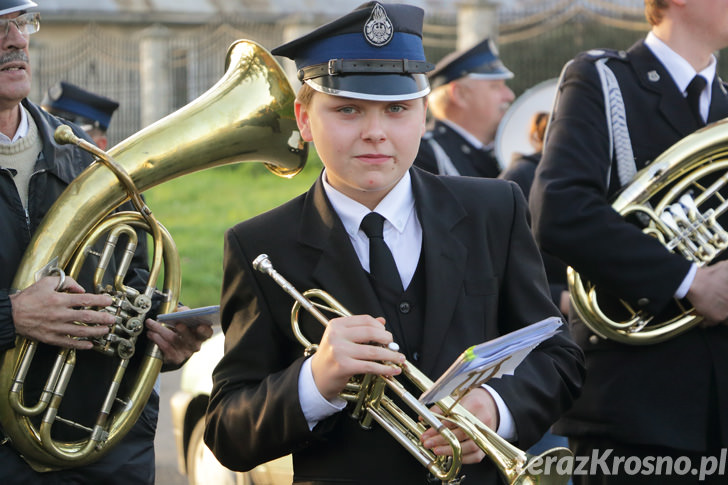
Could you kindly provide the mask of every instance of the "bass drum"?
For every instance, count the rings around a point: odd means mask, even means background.
[[[532,116],[539,111],[551,112],[558,85],[558,78],[554,78],[539,83],[527,90],[513,102],[498,126],[494,142],[494,150],[501,170],[505,170],[515,154],[531,154],[534,150],[529,141],[529,128]]]

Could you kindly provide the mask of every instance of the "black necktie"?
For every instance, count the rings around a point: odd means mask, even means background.
[[[390,289],[400,292],[403,292],[401,279],[398,272],[395,261],[388,247],[383,238],[383,229],[384,217],[377,213],[371,212],[365,216],[361,223],[361,228],[365,233],[369,239],[370,247],[369,259],[370,267],[370,273],[373,277],[376,284],[385,286]]]
[[[687,95],[687,100],[693,115],[700,126],[704,126],[705,123],[700,112],[700,96],[707,83],[707,81],[701,75],[696,75],[686,89]]]

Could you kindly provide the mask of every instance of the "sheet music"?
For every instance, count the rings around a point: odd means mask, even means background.
[[[471,389],[481,385],[490,379],[512,374],[516,368],[535,347],[558,332],[559,327],[563,324],[561,318],[551,317],[491,340],[471,347],[465,350],[448,369],[432,386],[420,396],[419,401],[424,404],[430,404],[436,402],[449,395],[456,397],[461,396]]]

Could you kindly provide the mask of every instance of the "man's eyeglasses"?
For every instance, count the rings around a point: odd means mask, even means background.
[[[40,27],[40,13],[34,12],[36,13],[27,13],[12,19],[0,19],[0,33],[3,33],[3,36],[8,36],[10,29],[10,23],[14,24],[21,34],[28,35],[38,32]]]

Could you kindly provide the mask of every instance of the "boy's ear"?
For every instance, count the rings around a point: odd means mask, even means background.
[[[295,116],[299,130],[304,141],[309,142],[313,141],[309,123],[309,117],[308,113],[307,108],[297,101],[296,101],[294,105]]]

